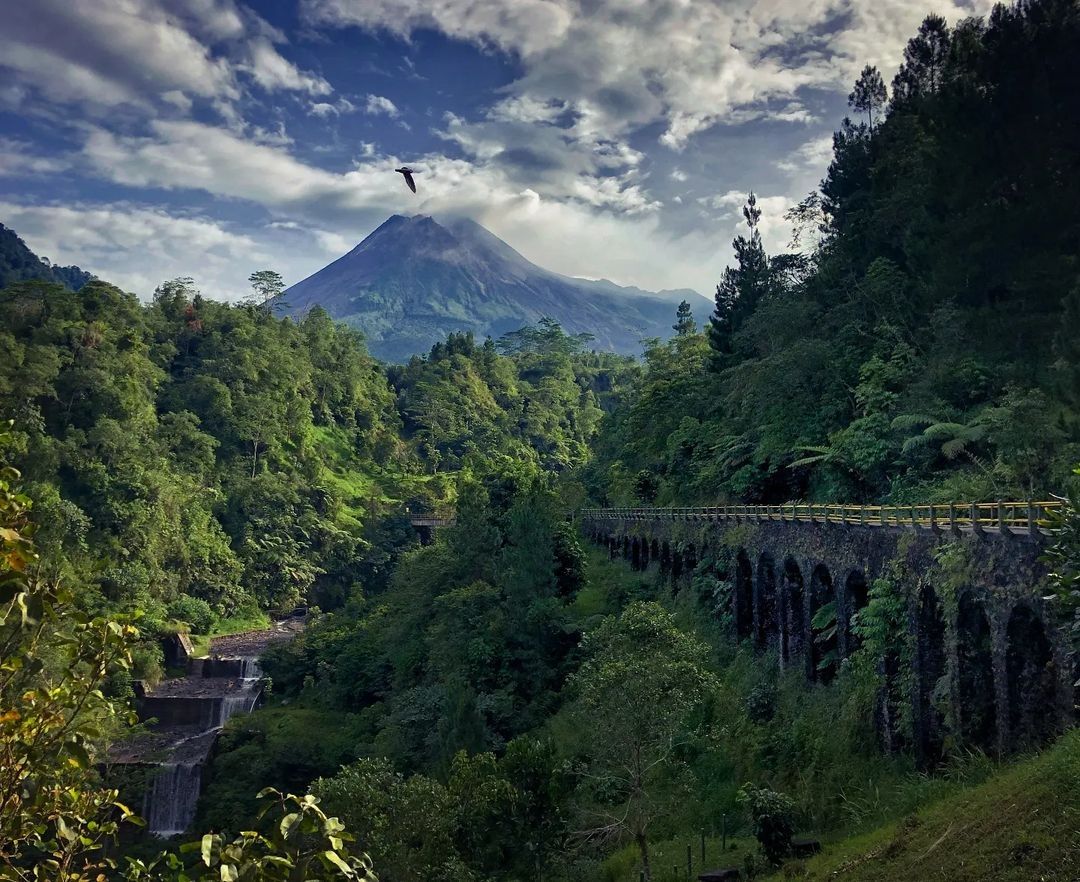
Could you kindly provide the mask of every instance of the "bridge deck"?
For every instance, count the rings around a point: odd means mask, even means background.
[[[439,528],[453,526],[455,522],[454,517],[418,516],[410,517],[410,522],[413,527],[424,527]]]
[[[916,528],[962,532],[994,532],[1037,535],[1052,525],[1054,516],[1062,510],[1063,502],[1055,500],[1039,502],[1006,502],[955,504],[898,505],[808,504],[614,508],[585,509],[582,515],[593,520],[749,522],[777,521],[832,524],[878,528]]]

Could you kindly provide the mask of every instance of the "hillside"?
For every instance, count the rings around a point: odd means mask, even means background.
[[[75,292],[81,288],[94,277],[77,266],[60,267],[52,265],[34,254],[14,231],[0,224],[0,289],[17,282],[33,279],[39,279],[56,282]]]
[[[808,863],[801,878],[814,882],[833,880],[840,882],[948,882],[1066,882],[1080,877],[1080,732],[1069,733],[1043,755],[1027,760],[971,789],[961,791],[928,806],[899,823],[826,847],[822,854]],[[791,878],[794,866],[777,878]]]
[[[606,280],[592,281],[564,276],[539,268],[480,225],[465,218],[442,222],[420,215],[409,218],[394,215],[347,254],[284,292],[285,312],[300,316],[318,304],[334,318],[363,331],[373,355],[393,362],[427,350],[451,332],[471,331],[480,339],[488,335],[495,338],[545,317],[555,318],[569,334],[593,334],[597,349],[629,354],[640,354],[642,338],[671,336],[674,312],[681,299],[690,300],[700,321],[710,313],[712,303],[689,289],[656,293],[621,287]]]

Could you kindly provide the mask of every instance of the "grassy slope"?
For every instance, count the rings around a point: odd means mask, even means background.
[[[898,823],[826,847],[824,852],[804,865],[789,865],[785,872],[773,877],[846,882],[938,882],[1074,882],[1080,878],[1080,731],[1072,731],[1040,756],[1017,763],[977,786],[942,799]]]

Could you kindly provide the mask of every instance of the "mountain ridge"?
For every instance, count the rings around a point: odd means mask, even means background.
[[[678,299],[688,299],[700,321],[711,312],[712,302],[689,289],[650,292],[605,281],[574,278],[537,266],[477,222],[459,216],[442,221],[420,214],[409,217],[393,215],[344,255],[285,291],[283,311],[296,317],[319,305],[333,317],[365,332],[372,353],[388,361],[401,361],[425,351],[452,331],[472,331],[475,335],[497,337],[547,316],[556,320],[570,333],[592,333],[597,348],[632,354],[641,353],[641,339],[670,336]]]
[[[58,266],[36,255],[14,231],[0,222],[0,289],[21,281],[39,279],[58,283],[73,291],[79,290],[94,277],[77,266]]]

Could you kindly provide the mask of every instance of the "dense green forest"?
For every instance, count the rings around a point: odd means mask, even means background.
[[[911,40],[890,91],[872,67],[856,83],[825,181],[793,211],[799,249],[766,255],[753,196],[707,329],[679,309],[670,341],[645,341],[643,362],[599,352],[549,321],[483,343],[457,333],[401,366],[371,359],[360,336],[316,309],[294,322],[257,301],[225,305],[199,293],[188,278],[164,282],[148,305],[105,282],[15,278],[0,294],[0,413],[12,426],[0,439],[3,617],[0,635],[0,809],[0,870],[0,879],[373,878],[388,880],[661,880],[681,877],[688,843],[762,878],[775,870],[796,828],[844,842],[812,864],[789,863],[788,877],[822,878],[842,856],[850,880],[883,878],[867,854],[893,861],[891,878],[917,879],[956,805],[1002,846],[991,863],[973,833],[942,852],[987,878],[1076,878],[1077,739],[1015,769],[955,743],[931,774],[904,751],[883,752],[874,719],[891,632],[902,625],[887,579],[872,587],[856,650],[829,684],[807,685],[803,673],[735,638],[717,575],[703,566],[680,591],[584,545],[576,515],[587,504],[666,504],[699,501],[970,501],[1072,494],[1050,554],[1063,617],[1080,616],[1080,264],[1080,10],[1074,0],[1037,0],[951,26],[931,15]],[[256,626],[301,604],[311,609],[305,632],[262,659],[271,692],[265,707],[224,727],[200,801],[197,827],[217,832],[195,853],[151,860],[156,844],[132,841],[130,810],[96,771],[106,744],[129,734],[132,681],[166,677],[159,640],[180,629],[198,637]],[[421,545],[410,513],[454,513],[455,522]],[[993,806],[1010,799],[1009,829],[994,825]],[[122,830],[129,859],[109,843]]]
[[[203,298],[186,279],[163,283],[149,307],[104,282],[92,281],[75,296],[59,285],[30,281],[11,286],[0,295],[3,350],[2,410],[15,424],[6,452],[36,504],[43,573],[79,585],[81,602],[91,611],[143,609],[146,631],[161,632],[176,618],[205,629],[214,619],[256,620],[261,611],[286,612],[302,600],[333,607],[361,585],[378,588],[402,542],[413,536],[406,510],[434,510],[454,504],[457,473],[511,463],[558,471],[583,463],[604,406],[634,368],[629,359],[588,353],[554,324],[507,338],[502,355],[491,341],[479,346],[468,336],[455,336],[403,367],[386,370],[367,355],[359,337],[315,309],[298,323],[274,317],[259,304],[227,305]]]

